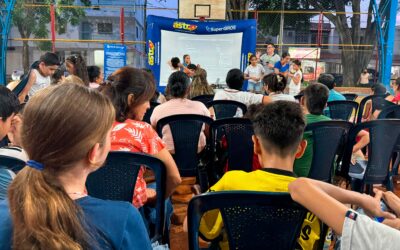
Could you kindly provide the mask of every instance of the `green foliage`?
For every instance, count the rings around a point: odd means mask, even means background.
[[[50,19],[50,6],[25,6],[25,4],[31,4],[32,0],[16,0],[16,1],[12,16],[14,25],[18,28],[21,38],[28,38],[32,37],[37,38],[50,38],[50,33],[49,27]],[[58,34],[62,34],[66,33],[68,24],[75,26],[79,24],[80,20],[85,16],[85,10],[82,8],[60,8],[55,8],[56,14],[56,29]],[[53,3],[56,5],[67,5],[71,6],[75,4],[75,0],[44,0],[42,4],[49,4]],[[49,50],[51,43],[47,42],[39,42],[38,45],[40,49]],[[81,1],[85,6],[90,6],[90,0],[83,0]]]

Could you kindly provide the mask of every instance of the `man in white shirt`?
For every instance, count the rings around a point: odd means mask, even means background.
[[[262,55],[259,59],[260,63],[264,66],[265,71],[265,75],[267,75],[274,72],[274,65],[281,59],[279,55],[275,53],[275,45],[272,43],[268,43],[267,45],[267,49],[266,53]]]
[[[25,100],[26,95],[32,96],[38,91],[49,86],[51,82],[51,77],[58,68],[60,66],[60,62],[58,56],[54,53],[48,52],[42,55],[36,65],[32,68],[30,72],[28,81],[25,87],[19,95],[19,99],[21,103]]]
[[[262,94],[258,94],[247,92],[242,91],[244,79],[243,72],[239,69],[232,69],[227,73],[226,82],[228,87],[223,90],[216,93],[213,100],[232,100],[237,101],[243,103],[248,106],[252,104],[256,104],[263,103],[265,104],[271,102],[270,98],[267,96],[263,96]]]

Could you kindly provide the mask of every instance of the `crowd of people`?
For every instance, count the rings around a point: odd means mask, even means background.
[[[190,99],[202,95],[213,95],[213,100],[234,100],[247,105],[249,112],[245,115],[253,124],[254,163],[252,172],[227,171],[216,184],[209,187],[208,192],[236,190],[279,192],[289,192],[292,199],[308,209],[297,243],[297,249],[314,249],[321,236],[321,224],[326,223],[340,238],[341,249],[396,249],[400,242],[400,199],[394,193],[374,190],[375,196],[366,195],[307,178],[311,167],[313,138],[310,133],[303,133],[307,124],[330,120],[327,115],[327,102],[346,98],[335,89],[335,80],[332,75],[322,73],[317,82],[301,90],[302,71],[300,60],[293,60],[291,70],[289,53],[276,54],[274,44],[268,44],[266,54],[250,56],[250,64],[243,72],[239,69],[231,69],[226,76],[227,88],[216,91],[208,84],[206,69],[192,63],[189,55],[183,55],[183,62],[177,57],[170,59],[171,72],[164,95],[156,91],[155,79],[148,70],[125,67],[118,69],[106,79],[98,66],[88,66],[81,55],[70,55],[62,64],[56,54],[47,53],[34,63],[26,76],[21,80],[6,87],[0,86],[0,140],[6,142],[0,150],[0,155],[16,158],[26,163],[25,167],[17,173],[5,168],[0,168],[0,249],[152,249],[149,232],[156,219],[153,202],[157,195],[155,184],[146,182],[146,167],[141,167],[136,181],[131,203],[96,199],[88,194],[85,185],[87,177],[103,165],[110,150],[142,153],[157,157],[166,167],[165,205],[166,229],[170,229],[170,219],[174,208],[169,198],[182,180],[173,157],[175,152],[172,132],[165,126],[160,137],[156,131],[157,122],[166,117],[178,114],[195,114],[214,118],[213,111],[200,102]],[[220,211],[211,211],[203,215],[199,231],[218,248],[228,249],[228,242]],[[353,154],[364,156],[360,150],[370,142],[369,133],[363,130],[358,135],[358,141],[353,148]],[[400,78],[392,83],[394,95],[386,95],[386,100],[397,104],[400,100]],[[369,120],[376,118],[380,109],[378,104],[370,103],[365,112],[364,119]],[[203,126],[199,135],[198,152],[204,151],[208,135],[207,127]],[[165,95],[161,104],[154,108],[149,123],[142,121],[152,102]],[[387,94],[384,85],[372,85],[372,94]],[[349,209],[348,204],[362,208],[368,216]],[[381,200],[390,208],[390,212],[381,210]],[[384,217],[382,224],[369,217]],[[243,91],[244,80],[248,80],[248,91]],[[237,111],[236,116],[240,117],[244,114]]]

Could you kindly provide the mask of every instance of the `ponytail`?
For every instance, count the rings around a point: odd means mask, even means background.
[[[268,87],[269,90],[273,92],[283,92],[286,87],[287,83],[287,82],[286,78],[282,75],[280,74],[272,73],[265,76],[264,75],[263,81]]]

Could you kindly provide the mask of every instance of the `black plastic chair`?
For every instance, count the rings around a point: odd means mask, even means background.
[[[150,107],[146,112],[143,118],[143,121],[150,124],[150,118],[152,114],[155,107],[159,105],[160,105],[160,103],[154,102],[150,102]]]
[[[351,101],[355,101],[357,99],[358,95],[354,93],[343,93],[345,94],[341,94],[347,99],[345,100]]]
[[[308,177],[314,179],[326,182],[331,183],[333,171],[334,162],[336,158],[340,159],[343,155],[343,148],[345,145],[349,131],[353,125],[352,123],[345,121],[323,121],[306,125],[305,133],[310,132],[312,133],[313,143],[313,155],[312,162]]]
[[[215,101],[208,102],[206,106],[208,107],[206,108],[211,108],[211,106],[214,110],[216,120],[217,119],[232,118],[236,116],[237,114],[238,109],[241,109],[243,116],[247,111],[247,106],[243,103],[231,100],[213,100]]]
[[[332,101],[327,103],[328,105],[329,111],[328,113],[330,118],[336,120],[340,120],[349,121],[350,118],[353,113],[354,117],[353,122],[355,122],[356,117],[356,113],[358,109],[358,105],[359,105],[357,102],[344,100],[345,101]]]
[[[378,119],[400,119],[400,105],[396,105],[394,104],[392,105],[386,105],[386,106],[380,113],[378,117]]]
[[[194,176],[198,176],[199,172],[199,167],[198,169],[199,161],[198,146],[200,134],[204,125],[210,125],[213,121],[213,119],[209,117],[200,115],[173,115],[160,119],[157,124],[157,131],[160,137],[162,137],[162,130],[164,126],[169,125],[171,131],[174,144],[174,152],[173,156],[178,167],[181,176],[185,177]]]
[[[305,95],[303,94],[297,94],[299,95],[295,95],[294,97],[296,101],[300,102],[301,98]]]
[[[289,194],[285,193],[251,192],[253,191],[230,191],[226,192],[213,192],[193,197],[190,202],[188,208],[188,222],[189,250],[199,249],[198,243],[199,233],[199,225],[203,214],[208,211],[218,208],[222,216],[225,230],[228,236],[229,246],[230,249],[294,249],[304,218],[306,214],[306,210],[292,200]]]
[[[393,190],[393,186],[391,176],[389,173],[389,167],[392,156],[392,153],[399,140],[400,130],[400,120],[382,119],[384,120],[376,120],[358,124],[351,129],[349,133],[349,136],[344,155],[341,168],[338,174],[352,181],[352,188],[356,191],[363,192],[365,187],[367,187],[367,192],[372,193],[373,184],[385,184],[388,190]],[[359,168],[350,167],[351,158],[353,146],[356,142],[357,133],[365,129],[369,129],[370,142],[368,145],[368,161],[366,165],[365,171]],[[356,174],[360,175],[364,172],[362,179],[351,178],[348,172],[352,172],[352,175]]]
[[[212,155],[211,159],[215,159],[219,158],[217,155],[217,144],[220,143],[222,138],[225,138],[227,145],[227,162],[229,167],[228,170],[242,170],[248,172],[252,171],[253,159],[253,148],[252,135],[254,134],[252,124],[249,119],[239,118],[225,118],[213,122],[210,127],[211,135],[211,140],[210,142]],[[218,180],[223,174],[223,169],[225,166],[225,162],[220,163],[224,166],[217,166],[219,162],[214,162],[213,167],[213,171],[211,180],[211,184]]]
[[[388,93],[384,95],[372,95],[364,97],[360,102],[359,107],[357,114],[357,118],[356,123],[361,123],[365,107],[366,103],[370,100],[377,100],[387,97],[389,95]]]
[[[190,99],[192,100],[201,102],[205,105],[207,105],[207,103],[213,101],[214,95],[199,95],[201,96],[197,96]]]
[[[108,156],[105,165],[89,175],[86,184],[88,194],[94,197],[105,200],[114,200],[132,202],[135,187],[138,174],[141,166],[149,167],[154,173],[156,181],[156,190],[157,194],[156,201],[156,219],[155,232],[152,241],[159,241],[168,242],[167,236],[167,232],[164,231],[165,219],[165,198],[166,176],[166,169],[164,165],[159,159],[145,154],[119,151],[111,151]]]
[[[19,172],[21,170],[26,166],[26,163],[23,161],[19,159],[13,158],[15,157],[4,156],[0,156],[0,168],[6,168],[14,172],[15,173]]]

